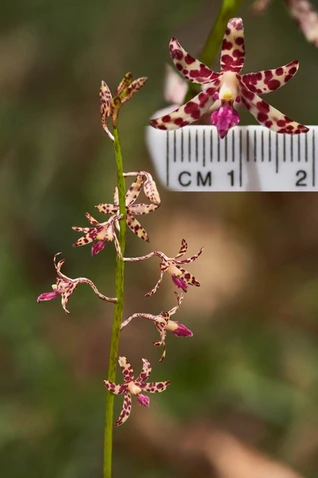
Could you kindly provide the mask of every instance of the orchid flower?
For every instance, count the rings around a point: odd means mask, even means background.
[[[61,303],[64,310],[68,315],[70,313],[66,307],[68,301],[71,295],[79,284],[84,283],[88,284],[99,298],[105,301],[116,303],[118,299],[114,298],[109,298],[100,293],[95,285],[92,281],[88,279],[83,277],[72,279],[66,276],[61,272],[61,268],[65,261],[65,258],[56,263],[57,256],[62,253],[57,253],[54,257],[54,266],[56,270],[57,276],[56,284],[52,285],[53,292],[49,292],[41,294],[37,299],[37,302],[48,301],[53,299],[61,295]]]
[[[132,175],[136,175],[137,177],[128,190],[125,196],[126,212],[126,221],[128,226],[132,232],[145,241],[149,242],[149,236],[138,220],[133,216],[137,215],[141,215],[150,213],[156,210],[161,205],[160,197],[155,182],[150,174],[142,171],[124,174],[125,177]],[[115,215],[119,213],[119,208],[118,189],[116,186],[114,196],[114,204],[100,204],[95,206],[101,213]],[[144,186],[144,191],[148,199],[155,203],[151,204],[135,203],[140,194],[142,186]]]
[[[124,258],[124,262],[136,262],[145,260],[155,256],[161,258],[160,269],[160,277],[153,289],[146,294],[147,297],[152,296],[159,288],[162,281],[164,272],[168,272],[172,276],[172,280],[174,284],[185,292],[187,292],[188,286],[194,286],[199,287],[200,283],[196,280],[194,276],[180,266],[182,265],[190,263],[196,260],[201,254],[203,250],[203,246],[198,253],[187,259],[177,260],[186,253],[188,246],[186,241],[182,238],[181,247],[178,253],[174,258],[170,258],[160,251],[154,251],[146,255],[135,258]]]
[[[219,136],[224,139],[230,128],[238,124],[240,120],[239,114],[233,106],[241,102],[261,124],[270,129],[279,133],[297,134],[307,132],[308,128],[292,120],[260,98],[257,94],[264,94],[276,90],[288,82],[297,72],[299,64],[296,60],[278,68],[242,75],[240,73],[244,63],[245,53],[243,23],[241,18],[232,18],[228,23],[222,44],[221,59],[221,72],[216,73],[205,65],[188,54],[182,47],[176,38],[172,38],[170,42],[170,54],[177,68],[188,81],[202,84],[202,91],[191,100],[171,113],[159,118],[150,120],[150,124],[156,128],[164,130],[171,130],[188,125],[197,120],[205,113],[211,110],[212,105],[215,109],[211,115],[211,123],[216,126]]]
[[[128,362],[126,357],[119,357],[118,362],[124,378],[124,384],[116,384],[107,380],[104,380],[104,385],[110,393],[117,395],[124,394],[124,400],[122,409],[119,417],[114,424],[114,426],[122,425],[129,417],[131,412],[132,404],[131,396],[136,394],[138,403],[146,407],[150,407],[150,398],[142,394],[141,391],[152,393],[162,392],[167,389],[171,381],[153,382],[146,383],[146,381],[149,377],[151,372],[151,366],[148,360],[142,358],[143,366],[140,374],[135,380],[134,376],[134,372],[130,363]]]
[[[192,331],[182,324],[177,321],[171,320],[171,316],[176,313],[184,297],[183,293],[179,294],[175,292],[175,295],[177,299],[177,306],[173,307],[173,308],[166,312],[161,311],[159,315],[155,315],[144,313],[135,313],[129,316],[126,320],[122,322],[121,330],[125,327],[130,323],[132,319],[139,317],[152,321],[157,329],[160,335],[160,341],[152,342],[156,346],[163,346],[163,352],[161,357],[159,361],[161,362],[166,356],[166,344],[165,342],[167,331],[171,331],[175,336],[182,337],[189,337],[193,336]]]
[[[123,78],[117,88],[116,91],[115,97],[113,97],[107,84],[102,80],[99,94],[100,98],[101,124],[104,130],[110,139],[114,142],[114,137],[107,126],[107,118],[111,117],[114,125],[116,121],[120,107],[127,101],[144,85],[147,80],[146,76],[139,78],[133,81],[131,73],[127,73]]]
[[[118,222],[123,216],[117,214],[110,217],[106,222],[100,223],[95,219],[86,211],[85,215],[88,220],[94,227],[83,227],[73,226],[72,229],[76,231],[84,233],[84,236],[77,240],[73,245],[75,247],[83,246],[95,241],[92,246],[91,251],[92,255],[94,256],[100,252],[105,246],[107,242],[111,242],[114,241],[115,247],[119,258],[122,259],[122,254],[119,242],[116,235],[115,227],[118,226]]]

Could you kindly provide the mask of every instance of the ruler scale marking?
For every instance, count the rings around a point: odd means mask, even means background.
[[[166,135],[166,183],[168,187],[169,185],[169,132],[167,132]]]
[[[182,164],[184,160],[184,133],[182,128],[181,130],[181,160]]]
[[[232,130],[232,161],[234,164],[235,160],[235,147],[234,134],[234,130]]]
[[[279,154],[278,139],[278,135],[276,135],[276,174],[278,174],[279,164]]]
[[[249,146],[250,144],[249,131],[247,131],[246,134],[246,159],[248,163],[250,159],[250,150]]]
[[[206,147],[205,134],[205,130],[203,130],[203,165],[204,169],[206,165]]]
[[[217,162],[220,162],[220,138],[218,135],[217,142]]]
[[[239,158],[239,185],[242,186],[242,130],[240,130],[239,135],[239,153],[240,151]]]
[[[198,131],[196,128],[195,137],[195,161],[198,162]]]
[[[179,191],[286,191],[318,191],[318,181],[316,181],[316,159],[318,147],[316,137],[318,126],[310,127],[309,134],[289,135],[279,134],[272,132],[261,126],[234,127],[226,138],[220,140],[215,127],[199,125],[170,131],[158,131],[151,127],[147,128],[148,142],[156,171],[159,178],[169,189]]]
[[[314,188],[315,186],[315,176],[316,172],[315,171],[315,167],[316,151],[315,130],[313,130],[312,139],[313,158],[312,165],[312,184]]]
[[[257,145],[256,130],[254,132],[254,162],[257,162]]]

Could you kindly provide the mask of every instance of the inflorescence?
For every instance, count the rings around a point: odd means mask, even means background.
[[[197,96],[171,113],[149,121],[153,127],[165,130],[179,128],[198,120],[206,112],[210,113],[211,124],[216,126],[220,138],[224,138],[230,129],[238,124],[240,118],[236,108],[241,102],[262,125],[279,133],[296,134],[306,132],[308,128],[290,119],[261,99],[258,95],[274,91],[288,82],[298,71],[298,61],[293,61],[284,66],[275,69],[241,75],[245,54],[243,23],[240,18],[233,18],[228,23],[222,44],[220,72],[215,72],[186,52],[175,37],[170,41],[170,54],[177,69],[188,81],[201,84],[201,91]],[[124,329],[136,318],[142,318],[152,322],[159,333],[160,340],[153,342],[156,347],[162,347],[161,361],[166,357],[166,335],[168,331],[178,337],[192,337],[191,329],[171,318],[177,313],[189,286],[201,286],[196,278],[182,267],[198,259],[202,253],[203,248],[189,258],[183,258],[188,248],[186,240],[182,239],[180,248],[175,257],[168,257],[164,252],[156,250],[140,257],[124,257],[117,234],[124,219],[128,227],[139,239],[149,242],[149,235],[136,217],[154,212],[160,207],[161,201],[156,184],[151,174],[145,171],[138,170],[122,174],[119,178],[133,178],[123,200],[124,192],[123,185],[120,196],[116,185],[112,203],[101,203],[95,206],[98,212],[110,216],[106,221],[99,222],[89,213],[84,214],[91,226],[87,227],[72,226],[74,230],[83,234],[72,246],[76,247],[91,244],[91,252],[94,257],[102,251],[109,242],[114,242],[116,254],[119,261],[127,262],[138,262],[159,257],[160,276],[156,284],[145,296],[150,297],[158,291],[165,271],[171,276],[173,285],[181,291],[174,293],[178,303],[168,311],[162,311],[157,315],[146,313],[134,313],[122,321],[120,330]],[[147,382],[152,368],[149,361],[143,358],[143,367],[139,376],[135,379],[133,370],[126,357],[122,356],[118,360],[124,379],[124,384],[116,384],[109,380],[104,381],[105,386],[112,395],[124,394],[123,408],[114,426],[118,426],[125,422],[131,413],[132,395],[136,395],[138,404],[148,407],[151,400],[141,392],[153,393],[165,391],[170,384],[169,381]],[[111,141],[117,141],[107,124],[110,119],[115,133],[120,108],[145,84],[147,78],[143,77],[133,81],[131,73],[127,73],[117,88],[114,97],[104,81],[100,88],[101,120],[103,129]],[[67,303],[71,295],[79,284],[88,284],[100,300],[119,305],[119,298],[110,298],[102,294],[91,280],[84,277],[72,279],[62,273],[61,268],[65,260],[56,261],[58,254],[53,257],[57,276],[56,284],[52,286],[53,291],[40,294],[38,301],[47,301],[60,296],[63,309],[68,314]],[[148,203],[137,202],[142,191]],[[120,212],[120,197],[122,202]]]

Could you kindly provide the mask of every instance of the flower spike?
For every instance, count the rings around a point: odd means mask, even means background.
[[[158,118],[151,119],[150,124],[157,129],[166,130],[173,130],[190,124],[200,119],[203,113],[211,112],[210,123],[216,126],[220,138],[224,138],[230,129],[239,123],[240,117],[234,106],[241,102],[261,124],[278,133],[296,134],[308,132],[308,128],[292,120],[259,98],[256,94],[264,94],[279,88],[288,82],[296,73],[298,69],[298,61],[293,61],[282,67],[243,75],[239,74],[244,66],[245,50],[243,22],[241,18],[231,18],[228,23],[223,40],[220,62],[221,72],[215,72],[187,53],[175,38],[171,39],[169,47],[172,59],[179,72],[190,82],[202,84],[202,91],[190,101],[170,113]]]
[[[159,257],[161,259],[160,268],[160,276],[158,281],[152,290],[147,293],[146,297],[152,296],[159,288],[163,278],[164,272],[168,272],[171,276],[174,284],[185,292],[187,292],[188,286],[194,286],[199,287],[200,283],[196,280],[194,276],[184,269],[183,270],[182,265],[190,263],[196,260],[201,254],[203,250],[203,246],[198,253],[187,259],[177,260],[187,252],[187,242],[182,238],[181,247],[178,253],[174,258],[170,258],[160,251],[154,251],[146,255],[135,258],[124,258],[124,262],[136,262],[145,260],[155,256]]]
[[[131,73],[127,73],[120,82],[117,88],[115,97],[113,97],[107,84],[102,80],[99,93],[100,101],[101,121],[103,129],[112,141],[114,141],[114,137],[108,128],[107,123],[107,118],[111,117],[113,126],[116,122],[120,107],[133,96],[145,83],[148,79],[145,77],[139,78],[133,81]]]
[[[109,392],[116,395],[120,394],[124,394],[124,400],[122,410],[118,419],[114,424],[114,426],[122,425],[130,416],[132,404],[132,395],[136,395],[138,403],[146,407],[150,407],[150,398],[140,393],[143,392],[153,393],[162,392],[167,389],[170,384],[170,381],[156,382],[150,382],[146,383],[146,381],[149,377],[151,372],[151,366],[148,360],[142,358],[143,366],[140,374],[135,380],[134,376],[134,372],[130,363],[128,362],[126,357],[119,357],[118,362],[122,372],[124,380],[124,384],[119,385],[104,379],[104,384]]]
[[[136,180],[132,183],[125,196],[126,212],[126,221],[128,226],[134,234],[138,237],[148,242],[149,242],[149,237],[146,231],[135,217],[135,215],[142,215],[150,213],[156,210],[161,203],[159,194],[154,181],[149,173],[138,171],[139,172],[127,173],[124,174],[125,177],[133,176],[137,176]],[[100,204],[95,206],[98,211],[105,214],[119,214],[119,207],[118,190],[116,186],[114,196],[114,204]],[[148,199],[154,204],[135,203],[140,194],[142,186]]]
[[[100,293],[95,285],[92,281],[88,279],[83,277],[72,279],[66,276],[61,272],[61,268],[65,261],[65,258],[56,263],[56,257],[61,254],[60,252],[54,255],[54,266],[56,270],[57,276],[56,284],[52,285],[53,292],[49,292],[41,294],[37,299],[37,302],[48,301],[53,299],[61,295],[61,303],[65,313],[70,314],[66,307],[68,301],[71,295],[79,284],[84,283],[88,284],[93,290],[98,297],[102,300],[114,303],[118,302],[116,298],[109,298]]]
[[[152,321],[157,329],[160,335],[160,341],[152,342],[156,346],[163,346],[163,352],[159,361],[161,362],[166,356],[166,344],[165,342],[167,331],[171,331],[175,336],[182,337],[190,337],[194,335],[188,328],[181,324],[176,321],[171,320],[171,316],[176,313],[184,297],[183,293],[179,294],[175,292],[175,295],[177,299],[177,306],[173,307],[173,308],[166,312],[160,312],[160,314],[155,316],[155,315],[144,313],[136,313],[131,315],[123,322],[121,326],[121,330],[127,326],[131,321],[133,319],[139,317]]]
[[[73,226],[72,229],[76,231],[84,233],[84,236],[77,240],[73,245],[75,247],[86,245],[94,241],[91,250],[92,255],[94,256],[100,252],[105,247],[106,243],[114,241],[115,247],[119,258],[122,260],[122,254],[119,242],[116,235],[115,227],[119,227],[118,224],[119,220],[122,219],[122,215],[115,214],[110,217],[107,222],[100,223],[95,219],[86,211],[85,215],[88,220],[94,227],[83,227]]]

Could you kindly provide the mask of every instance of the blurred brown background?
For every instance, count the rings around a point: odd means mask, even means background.
[[[63,270],[69,277],[88,276],[106,295],[113,296],[114,247],[110,245],[93,259],[88,248],[73,249],[71,245],[78,237],[71,225],[86,225],[85,210],[100,218],[92,205],[112,200],[114,181],[114,157],[111,144],[100,127],[98,89],[102,78],[114,89],[125,72],[133,70],[134,76],[149,76],[147,86],[122,109],[120,121],[125,170],[152,169],[144,144],[144,128],[151,113],[164,105],[162,90],[164,63],[169,62],[168,41],[173,34],[195,56],[200,50],[220,5],[220,1],[163,0],[157,1],[12,0],[2,5],[0,40],[1,73],[0,78],[1,143],[0,184],[2,223],[0,269],[2,305],[0,340],[1,393],[0,398],[0,465],[3,478],[89,478],[101,477],[105,394],[102,381],[106,376],[112,306],[97,300],[89,288],[81,285],[69,302],[71,316],[65,316],[58,300],[37,305],[36,297],[56,281],[51,258],[59,250],[68,259]],[[201,289],[190,290],[176,317],[194,331],[193,339],[167,338],[167,359],[159,365],[160,351],[152,346],[158,335],[152,324],[137,320],[124,331],[120,348],[138,372],[142,357],[147,357],[153,364],[153,380],[171,379],[172,385],[166,393],[152,396],[149,411],[133,403],[133,413],[127,424],[115,431],[114,477],[139,477],[294,478],[302,476],[318,478],[318,318],[318,194],[180,194],[161,191],[162,205],[159,211],[142,219],[152,241],[145,245],[129,232],[127,255],[139,255],[158,249],[174,256],[183,237],[188,241],[190,255],[205,245],[203,257],[189,268],[201,282]],[[276,1],[262,17],[254,17],[246,0],[239,14],[244,17],[247,53],[245,72],[275,67],[295,59],[301,60],[300,71],[290,83],[267,99],[299,122],[315,125],[317,118],[318,51],[306,42],[285,11],[283,1]],[[125,316],[135,311],[156,313],[174,306],[171,281],[167,276],[155,297],[145,300],[144,295],[157,281],[158,266],[156,260],[127,266]],[[255,121],[249,114],[242,115],[242,124]],[[119,413],[122,398],[117,398],[115,414]]]

